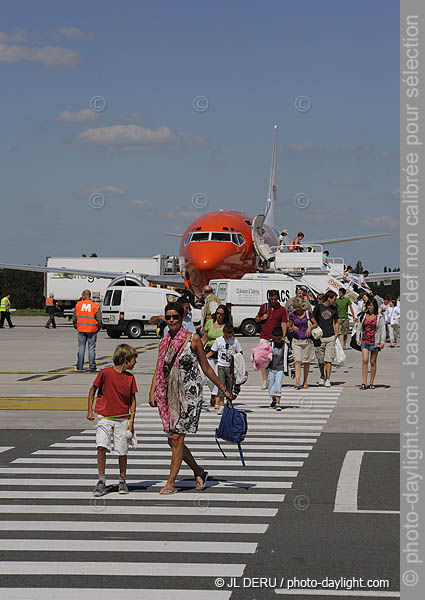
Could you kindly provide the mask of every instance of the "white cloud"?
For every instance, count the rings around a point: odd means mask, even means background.
[[[369,217],[370,218],[360,220],[361,224],[370,228],[391,229],[395,229],[399,228],[400,224],[399,219],[393,216],[389,215],[381,215],[383,216]]]
[[[138,208],[152,209],[152,204],[150,201],[144,200],[135,200],[131,203],[133,207]]]
[[[168,127],[162,126],[155,130],[136,125],[114,125],[111,126],[93,129],[89,129],[81,133],[77,137],[77,142],[84,144],[117,145],[129,144],[146,145],[166,143],[176,141],[176,136]]]
[[[28,41],[28,35],[24,31],[20,31],[13,34],[9,34],[4,32],[0,32],[0,44],[3,43],[7,44],[8,43],[23,43],[27,41]]]
[[[73,112],[69,110],[64,111],[58,114],[55,118],[56,121],[72,123],[82,123],[90,121],[94,121],[99,118],[99,114],[89,108],[83,109],[77,112]]]
[[[50,38],[57,40],[79,40],[92,39],[95,37],[93,33],[87,32],[75,27],[70,26],[68,27],[63,26],[49,32]]]
[[[105,186],[100,186],[93,188],[82,190],[78,195],[82,197],[89,196],[93,194],[101,194],[106,197],[121,197],[127,195],[128,192],[116,186],[110,185],[103,185]]]
[[[0,44],[0,62],[7,63],[32,62],[37,63],[45,67],[52,68],[69,68],[75,66],[80,60],[80,56],[79,52],[75,50],[62,48],[57,46],[31,46]]]
[[[168,127],[164,125],[155,130],[138,125],[131,125],[115,125],[87,130],[81,133],[77,136],[76,141],[81,144],[102,145],[117,147],[123,150],[142,149],[147,147],[158,146],[196,145],[207,145],[207,138],[199,136],[194,136],[180,132],[175,133]]]

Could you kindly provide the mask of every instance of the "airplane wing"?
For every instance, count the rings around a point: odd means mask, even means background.
[[[389,282],[395,280],[399,280],[400,278],[400,271],[394,271],[394,272],[372,273],[369,274],[366,278],[366,282],[376,282],[383,281],[383,282],[387,281]]]
[[[140,273],[117,271],[101,271],[91,270],[54,267],[47,267],[31,265],[21,265],[0,263],[0,269],[20,270],[47,273],[54,273],[63,274],[64,278],[71,278],[75,275],[83,275],[91,277],[103,278],[112,280],[125,275],[136,275],[150,282],[155,283],[173,286],[179,286],[184,287],[184,282],[181,275],[155,275]]]
[[[165,235],[167,236],[180,238],[184,235],[183,234],[168,232],[166,232]]]
[[[337,238],[329,239],[314,241],[307,242],[303,241],[302,246],[306,246],[314,244],[318,244],[325,245],[347,242],[359,240],[376,238],[381,237],[386,237],[391,235],[391,233],[384,233],[380,234],[375,234],[359,236],[355,236],[344,238]]]

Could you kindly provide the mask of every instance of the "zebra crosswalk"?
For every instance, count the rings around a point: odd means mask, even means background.
[[[227,458],[222,457],[215,443],[214,434],[219,418],[214,409],[204,406],[198,433],[186,439],[197,461],[210,472],[205,491],[199,492],[194,489],[193,473],[184,465],[176,485],[180,492],[169,497],[157,494],[168,476],[170,454],[157,412],[149,406],[141,405],[136,413],[137,449],[129,452],[127,479],[131,494],[124,496],[117,493],[117,462],[112,455],[107,458],[107,494],[99,498],[91,496],[97,473],[94,427],[87,429],[14,460],[0,468],[0,553],[1,596],[13,600],[66,599],[77,597],[81,600],[115,600],[118,592],[124,589],[127,597],[158,599],[168,597],[203,600],[229,600],[232,590],[214,589],[214,577],[242,577],[248,558],[255,554],[285,498],[286,492],[296,486],[297,476],[307,460],[338,401],[341,388],[312,388],[300,391],[284,388],[281,413],[270,410],[268,395],[254,386],[244,386],[235,405],[247,411],[249,428],[244,445],[246,468],[241,467],[238,451],[231,445],[225,445]]]

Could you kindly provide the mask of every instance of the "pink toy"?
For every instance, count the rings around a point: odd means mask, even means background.
[[[256,347],[252,349],[251,356],[251,361],[256,371],[267,368],[272,358],[272,348],[270,344],[265,340],[261,340]]]

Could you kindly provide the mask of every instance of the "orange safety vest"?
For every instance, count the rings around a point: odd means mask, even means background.
[[[54,299],[50,297],[46,299],[46,306],[53,305],[54,305]]]
[[[82,300],[77,302],[75,311],[77,322],[77,330],[81,332],[92,333],[98,331],[98,324],[95,316],[99,308],[99,304],[90,300]]]

